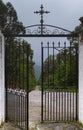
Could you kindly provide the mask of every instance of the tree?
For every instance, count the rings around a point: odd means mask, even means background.
[[[25,29],[22,23],[23,22],[19,22],[16,11],[10,2],[9,1],[6,5],[7,9],[7,23],[5,27],[6,34],[7,33],[12,33],[17,34],[23,32],[21,33],[25,33]]]
[[[35,88],[36,84],[36,80],[34,70],[34,63],[31,58],[33,57],[33,51],[30,46],[30,44],[24,40],[18,39],[18,40],[16,39],[14,40],[12,40],[10,45],[10,43],[9,41],[7,45],[6,43],[6,70],[8,86],[14,88],[26,89],[27,87],[27,83],[28,77],[26,76],[29,76],[29,90],[33,90]],[[29,56],[28,59],[29,59],[27,62],[27,56]],[[29,73],[27,75],[27,68],[28,70]]]
[[[6,16],[7,18],[7,9],[6,5],[1,1],[3,0],[0,0],[0,29],[3,29],[4,28],[7,21]]]
[[[55,55],[50,55],[50,56],[46,58],[45,62],[43,64],[43,84],[45,89],[54,89],[59,88],[57,89],[64,88],[68,88],[72,89],[76,87],[77,85],[77,48],[78,50],[77,46],[70,46],[70,47],[62,49],[63,50],[59,50],[59,52]]]
[[[22,21],[21,23],[18,19],[17,13],[12,4],[9,2],[5,5],[2,1],[3,0],[0,0],[0,24],[2,31],[6,34],[7,33],[11,34],[12,33],[16,34],[21,33],[25,33],[25,29],[22,23]]]
[[[6,75],[8,87],[17,88],[17,87],[26,89],[25,88],[27,87],[27,70],[28,68],[29,70],[29,82],[30,90],[34,89],[36,84],[36,80],[34,72],[34,63],[32,58],[33,56],[33,50],[31,48],[30,44],[26,41],[18,38],[12,37],[5,37],[6,58]],[[4,34],[14,34],[25,33],[25,26],[24,28],[23,23],[18,20],[17,12],[16,11],[11,3],[9,1],[6,5],[1,1],[3,0],[0,0],[0,27]],[[27,69],[27,54],[28,54],[29,60],[28,64],[29,64]]]

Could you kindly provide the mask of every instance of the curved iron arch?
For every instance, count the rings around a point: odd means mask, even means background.
[[[78,37],[78,33],[76,33],[72,31],[66,29],[56,26],[47,24],[43,24],[43,26],[40,25],[42,24],[34,24],[36,25],[32,25],[25,27],[25,33],[23,33],[17,34],[19,33],[15,34],[13,33],[9,34],[11,33],[5,34],[3,31],[4,36],[7,37],[11,37],[9,36],[14,37]]]
[[[26,33],[29,34],[41,35],[42,34],[46,35],[49,34],[53,35],[54,33],[54,35],[56,34],[60,35],[58,34],[70,34],[73,32],[71,31],[60,27],[47,24],[43,24],[43,26],[40,25],[42,24],[34,24],[36,25],[32,25],[25,27]]]

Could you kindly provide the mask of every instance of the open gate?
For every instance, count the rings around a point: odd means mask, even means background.
[[[42,52],[42,81],[41,79],[42,87],[42,121],[49,121],[53,122],[62,121],[77,121],[78,119],[77,115],[78,111],[78,72],[78,45],[70,42],[69,44],[67,40],[67,44],[66,42],[64,43],[61,42],[57,43],[51,43],[43,44],[43,42],[41,46]]]
[[[35,13],[40,14],[41,17],[40,24],[33,25],[26,27],[25,26],[26,32],[25,34],[5,34],[4,32],[5,37],[39,37],[62,38],[62,37],[71,39],[62,44],[62,41],[58,43],[53,42],[53,43],[42,44],[41,47],[41,53],[42,57],[41,58],[42,67],[41,78],[41,90],[42,88],[41,95],[41,120],[42,122],[47,121],[53,122],[60,121],[77,121],[78,117],[77,118],[78,110],[77,108],[78,104],[77,98],[78,94],[78,40],[78,35],[77,33],[73,33],[70,31],[59,27],[46,24],[44,24],[43,15],[45,13],[49,13],[48,11],[44,11],[43,9],[43,5],[41,5],[41,9],[40,11],[36,11]],[[11,121],[16,125],[18,125],[21,129],[26,130],[30,129],[29,128],[29,115],[28,111],[29,107],[29,93],[28,95],[29,89],[29,60],[28,49],[27,45],[21,44],[15,46],[11,40],[11,44],[7,43],[6,45],[5,43],[6,51],[6,56],[5,54],[6,60],[6,70],[5,68],[6,74],[6,119],[7,121]],[[68,42],[71,40],[73,41],[76,40],[77,44],[70,43]],[[21,72],[22,70],[23,74],[22,76]]]
[[[28,129],[28,100],[29,84],[29,79],[28,81],[29,75],[29,62],[28,49],[28,45],[22,44],[19,42],[18,46],[17,43],[16,43],[9,42],[5,44],[5,62],[6,79],[6,120],[11,122],[23,129],[23,130]]]

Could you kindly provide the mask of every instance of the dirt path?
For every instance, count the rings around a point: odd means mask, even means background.
[[[41,91],[37,90],[33,90],[35,91],[30,92],[29,97],[29,121],[34,122],[40,122],[41,120]]]

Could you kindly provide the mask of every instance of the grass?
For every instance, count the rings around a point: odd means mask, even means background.
[[[77,92],[79,90],[75,87],[71,88],[73,87],[65,87],[67,88],[63,87],[61,88],[60,86],[56,88],[50,88],[49,86],[49,89],[46,85],[46,87],[43,87],[43,91],[56,92]],[[41,86],[37,87],[40,89],[38,90],[42,90]]]

